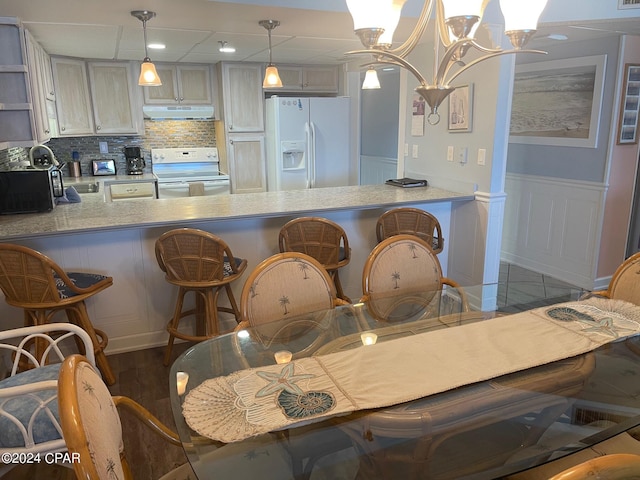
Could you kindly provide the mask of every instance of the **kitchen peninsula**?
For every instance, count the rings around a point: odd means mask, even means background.
[[[367,185],[306,190],[152,200],[127,200],[106,203],[102,193],[83,194],[81,203],[59,205],[50,213],[0,216],[0,241],[23,244],[47,254],[66,270],[87,271],[110,275],[114,278],[114,285],[88,302],[89,313],[96,327],[104,330],[109,336],[108,352],[125,351],[165,344],[167,336],[165,326],[173,310],[177,291],[164,280],[164,275],[158,267],[154,251],[155,240],[163,233],[173,228],[192,227],[210,231],[226,241],[235,255],[248,259],[248,272],[264,259],[278,251],[278,231],[287,221],[298,216],[323,216],[339,223],[347,233],[352,251],[352,260],[341,275],[346,294],[357,300],[361,293],[361,273],[367,256],[375,244],[375,223],[379,215],[388,209],[401,206],[412,206],[430,211],[440,220],[445,240],[445,250],[438,256],[446,273],[447,247],[452,213],[456,206],[473,201],[474,195],[453,192],[432,187],[404,189],[385,185]],[[22,312],[1,302],[0,309],[2,328],[18,327],[22,322]],[[239,300],[243,280],[233,287]],[[223,317],[229,328],[236,324],[230,317]]]

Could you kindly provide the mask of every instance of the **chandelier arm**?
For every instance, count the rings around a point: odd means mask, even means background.
[[[448,29],[445,23],[444,6],[442,0],[436,0],[437,2],[436,23],[440,40],[445,48],[449,48],[452,43],[453,43],[448,35]]]
[[[427,27],[428,21],[431,16],[434,2],[441,1],[439,0],[426,0],[417,21],[416,25],[406,41],[402,44],[394,49],[385,50],[400,57],[405,57],[412,51],[419,42]]]
[[[403,58],[391,52],[387,51],[376,51],[375,53],[376,55],[385,56],[390,58],[398,65],[402,66],[408,70],[417,78],[421,85],[428,85],[428,82],[426,80],[415,67]],[[371,50],[356,50],[354,51],[346,52],[346,55],[359,54],[372,54]],[[379,58],[374,61],[374,63],[385,63],[386,61],[380,58]]]
[[[451,82],[456,78],[462,73],[473,66],[485,60],[499,56],[512,54],[527,53],[543,54],[547,55],[547,52],[538,50],[520,50],[512,49],[510,50],[501,50],[497,52],[492,53],[476,59],[468,63],[449,78],[447,85]]]

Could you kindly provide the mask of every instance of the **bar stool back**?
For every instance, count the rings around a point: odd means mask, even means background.
[[[350,303],[350,299],[344,293],[339,277],[338,270],[350,263],[351,251],[345,231],[336,223],[322,217],[301,217],[290,221],[283,226],[279,234],[279,248],[281,253],[288,252],[294,252],[303,253],[310,256],[319,262],[328,272],[335,284],[337,297]]]
[[[401,207],[390,210],[382,214],[377,221],[376,230],[377,241],[379,242],[391,236],[401,234],[410,234],[415,235],[424,240],[431,246],[434,253],[438,254],[443,250],[444,242],[442,235],[441,227],[436,217],[429,213],[421,209],[406,207]]]
[[[247,265],[247,260],[234,257],[229,247],[222,239],[211,233],[191,228],[181,228],[166,232],[156,241],[155,250],[157,261],[168,282],[179,287],[178,297],[175,308],[174,315],[168,324],[169,339],[164,358],[164,364],[168,366],[175,338],[191,341],[201,341],[220,334],[218,323],[218,311],[232,313],[239,324],[240,313],[231,288],[231,283],[242,275]],[[181,318],[195,314],[196,322],[196,335],[180,332],[178,328]],[[196,299],[195,309],[183,310],[185,295],[189,292],[194,292]],[[231,307],[218,306],[218,295],[223,288],[226,291]]]
[[[0,286],[8,304],[24,310],[25,326],[36,325],[43,325],[50,322],[52,318],[57,312],[64,311],[69,321],[85,330],[89,335],[93,344],[97,366],[100,370],[106,383],[110,385],[115,384],[115,378],[104,351],[108,342],[108,336],[102,331],[94,328],[86,309],[85,300],[114,284],[112,277],[96,274],[76,272],[66,272],[52,260],[38,251],[20,245],[0,243]],[[36,353],[41,357],[42,342],[36,342]]]

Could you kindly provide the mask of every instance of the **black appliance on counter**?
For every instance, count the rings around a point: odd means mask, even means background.
[[[0,170],[0,214],[14,214],[44,212],[50,211],[56,206],[56,198],[64,196],[64,189],[62,179],[62,174],[58,167],[52,166],[48,168],[34,168],[30,167],[7,170]]]
[[[144,173],[143,170],[146,165],[146,163],[141,153],[140,147],[124,147],[125,158],[127,174],[132,175],[139,175]]]

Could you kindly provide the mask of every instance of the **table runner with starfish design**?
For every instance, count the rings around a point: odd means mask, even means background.
[[[253,436],[359,410],[385,407],[421,398],[462,386],[534,367],[591,351],[604,344],[640,333],[640,307],[625,301],[591,298],[583,301],[564,303],[468,324],[395,339],[360,348],[296,360],[285,365],[274,365],[238,371],[230,375],[207,380],[187,393],[183,406],[183,414],[188,425],[203,436],[226,443],[237,441]]]

